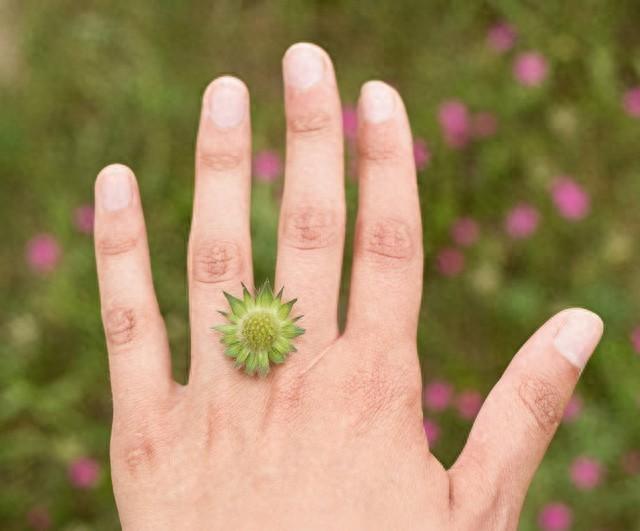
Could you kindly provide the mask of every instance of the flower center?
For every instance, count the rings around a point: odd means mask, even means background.
[[[270,350],[274,345],[277,335],[278,327],[273,315],[268,312],[261,311],[252,313],[245,318],[242,324],[241,334],[250,349],[255,352],[260,351]]]

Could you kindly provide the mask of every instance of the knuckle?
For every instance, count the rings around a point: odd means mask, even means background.
[[[208,151],[207,150],[199,152],[198,159],[202,168],[216,172],[229,171],[237,168],[241,163],[243,159],[242,155],[235,151],[230,150],[226,151]]]
[[[96,243],[97,247],[99,253],[106,256],[116,256],[128,253],[135,249],[140,239],[140,234],[129,234],[117,233],[103,236],[98,239]]]
[[[284,220],[282,234],[284,243],[292,247],[300,249],[315,249],[328,247],[337,241],[337,216],[334,211],[312,207],[304,207],[286,214]]]
[[[104,314],[103,318],[106,336],[109,344],[116,347],[125,347],[133,343],[139,334],[141,323],[140,315],[131,308],[117,307],[107,310]]]
[[[209,284],[213,284],[233,278],[239,275],[241,270],[241,254],[238,245],[229,241],[215,240],[200,243],[195,246],[193,258],[193,279],[199,282]]]
[[[123,467],[129,476],[136,478],[153,470],[157,463],[157,446],[153,439],[142,433],[136,433],[131,437],[129,437],[117,444],[112,444],[112,449],[113,453],[112,457],[113,461]]]
[[[545,432],[552,432],[557,426],[562,414],[562,403],[561,396],[556,385],[541,377],[535,376],[526,376],[518,388],[518,395],[525,408],[531,415],[537,427]]]
[[[405,419],[407,413],[412,414],[415,404],[420,404],[420,390],[406,372],[393,367],[380,356],[371,365],[358,371],[346,379],[342,386],[342,394],[353,422],[355,431],[360,432],[366,431],[378,423],[380,419],[392,417],[399,421]]]
[[[137,475],[141,469],[148,468],[152,466],[155,460],[156,450],[150,439],[143,439],[136,444],[127,448],[124,457],[124,462],[128,472],[132,475]]]
[[[330,128],[331,122],[331,118],[330,114],[322,110],[313,110],[296,114],[288,119],[288,124],[290,131],[299,134],[318,134]]]
[[[278,407],[282,409],[286,418],[291,419],[296,418],[299,414],[306,400],[307,384],[307,378],[305,374],[293,375],[284,385],[278,385],[275,391],[275,395],[277,398]]]
[[[217,438],[220,426],[224,425],[222,421],[222,411],[216,406],[212,404],[209,404],[206,410],[205,417],[205,424],[204,435],[202,439],[204,448],[209,452],[212,450],[217,442]]]
[[[137,479],[143,479],[152,475],[165,463],[170,454],[175,448],[178,439],[171,419],[172,409],[168,404],[160,404],[150,410],[144,405],[139,407],[134,411],[114,411],[110,452],[113,464],[121,469],[130,476]]]
[[[362,141],[359,145],[359,154],[362,159],[374,162],[382,162],[392,160],[396,160],[399,156],[399,151],[396,138],[382,131],[376,131],[369,134],[365,134]]]
[[[383,265],[394,267],[399,266],[410,261],[415,252],[415,247],[410,229],[407,223],[393,218],[385,218],[370,225],[364,224],[360,233],[359,247],[365,258]]]
[[[310,392],[309,387],[309,382],[306,374],[296,373],[292,373],[274,379],[273,386],[267,401],[265,413],[262,424],[262,430],[265,432],[272,428],[279,429],[283,426],[290,426],[304,417],[305,405]]]

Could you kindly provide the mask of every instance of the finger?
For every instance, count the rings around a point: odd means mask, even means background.
[[[312,44],[300,43],[292,46],[286,53],[283,62],[287,127],[287,145],[286,178],[279,227],[278,255],[276,273],[276,287],[284,286],[285,294],[298,298],[297,310],[304,315],[304,322],[314,323],[302,340],[317,343],[331,341],[338,335],[337,306],[344,238],[345,208],[343,177],[343,147],[341,109],[333,68],[329,57],[323,50]]]
[[[136,181],[131,171],[123,165],[111,165],[102,170],[96,181],[95,200],[95,245],[102,314],[108,349],[114,407],[116,411],[129,408],[135,409],[138,403],[162,398],[174,383],[171,376],[170,357],[166,333],[153,288],[144,220]]]
[[[379,339],[386,335],[394,338],[405,337],[414,342],[422,288],[422,232],[416,175],[412,150],[412,138],[406,113],[400,97],[394,89],[379,81],[365,83],[362,89],[358,109],[360,126],[358,143],[359,177],[360,186],[353,268],[347,325],[347,333],[362,332]]]
[[[242,282],[251,287],[253,282],[249,218],[250,200],[250,138],[249,97],[247,87],[237,78],[226,76],[217,79],[210,84],[204,96],[197,144],[194,204],[188,256],[190,322],[192,338],[191,375],[196,378],[237,372],[225,357],[217,335],[210,327],[225,321],[218,312],[228,307],[222,291],[239,294]]]
[[[475,422],[464,450],[450,472],[456,488],[463,492],[467,489],[476,492],[509,492],[521,504],[533,476],[554,434],[580,374],[600,339],[603,331],[602,320],[596,315],[584,309],[570,309],[559,313],[542,326],[520,350],[488,397]]]

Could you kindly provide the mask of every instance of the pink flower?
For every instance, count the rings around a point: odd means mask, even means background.
[[[465,263],[465,258],[461,251],[457,249],[449,247],[441,250],[436,257],[437,267],[438,271],[443,275],[447,277],[454,277],[458,275],[463,271]]]
[[[538,516],[538,524],[541,529],[545,531],[565,531],[571,527],[573,520],[572,510],[564,503],[554,502],[556,503],[550,503],[544,506]]]
[[[342,113],[343,123],[343,130],[345,137],[349,140],[355,140],[357,136],[357,129],[358,125],[357,112],[356,107],[349,105],[343,107]]]
[[[457,245],[465,247],[473,245],[478,240],[479,234],[479,225],[472,217],[461,217],[455,221],[451,229],[451,235],[453,240]]]
[[[632,450],[623,455],[621,460],[621,464],[624,472],[630,475],[640,475],[640,451]]]
[[[496,117],[492,113],[486,112],[478,112],[473,116],[472,123],[472,129],[473,135],[477,138],[487,138],[492,136],[497,132],[498,124]]]
[[[272,150],[264,150],[255,154],[254,163],[254,174],[259,181],[266,182],[274,182],[282,173],[282,164],[280,156],[278,153]]]
[[[574,394],[570,399],[565,409],[563,416],[562,422],[569,423],[574,421],[578,418],[582,411],[583,407],[583,402],[582,398],[578,394]]]
[[[479,412],[483,402],[483,395],[477,391],[471,390],[460,392],[456,399],[456,409],[460,417],[466,420],[473,420]]]
[[[592,490],[600,484],[602,478],[603,472],[601,464],[597,461],[588,457],[583,456],[575,459],[571,465],[570,470],[570,476],[572,481],[577,488],[581,490]]]
[[[517,36],[514,28],[506,22],[503,22],[496,24],[489,29],[487,36],[487,43],[495,52],[505,52],[512,48],[515,43]]]
[[[100,472],[100,465],[95,459],[87,457],[82,458],[78,458],[71,462],[68,468],[68,474],[71,484],[75,487],[81,489],[89,489],[95,487],[98,483]]]
[[[526,203],[520,203],[511,209],[507,215],[505,226],[506,231],[513,239],[524,239],[529,237],[534,234],[538,226],[540,217],[538,211],[532,206]]]
[[[624,108],[628,115],[636,118],[640,118],[640,86],[628,90],[625,94],[623,100],[623,104]]]
[[[436,444],[440,436],[441,431],[439,425],[435,421],[425,418],[423,421],[423,423],[425,434],[430,445],[432,446]]]
[[[630,337],[632,345],[636,353],[640,354],[640,326],[637,326],[632,332]]]
[[[48,509],[45,507],[40,506],[36,506],[31,508],[27,514],[27,522],[29,527],[37,531],[45,531],[51,528],[51,518]]]
[[[437,412],[445,410],[449,405],[453,396],[453,389],[452,385],[445,381],[439,380],[434,380],[425,386],[423,393],[423,402],[426,408],[432,411]]]
[[[450,100],[442,103],[439,109],[438,118],[443,134],[445,141],[450,147],[457,148],[462,148],[468,143],[470,135],[470,120],[468,110],[465,104],[457,100]]]
[[[538,52],[532,51],[523,53],[517,56],[513,68],[513,73],[516,79],[523,85],[529,87],[539,86],[546,78],[548,73],[548,64],[546,58]]]
[[[414,157],[416,168],[419,171],[427,167],[431,159],[431,154],[424,140],[420,138],[415,138],[414,140],[413,147]]]
[[[33,271],[40,273],[48,273],[54,270],[58,263],[61,257],[61,249],[55,237],[52,234],[42,233],[29,240],[26,247],[26,260]]]
[[[585,191],[576,181],[569,177],[562,176],[558,178],[552,188],[552,197],[555,205],[561,216],[569,220],[576,221],[582,219],[589,213],[590,207],[590,199],[588,195]]]
[[[92,205],[86,204],[82,205],[75,209],[74,214],[74,224],[77,230],[82,233],[86,234],[90,234],[93,232],[94,216],[94,209]]]

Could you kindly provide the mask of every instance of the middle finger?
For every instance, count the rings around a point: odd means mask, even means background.
[[[276,288],[285,287],[285,296],[298,297],[297,312],[304,315],[303,323],[314,323],[300,341],[304,343],[312,343],[319,349],[327,345],[338,336],[337,309],[344,239],[345,209],[343,174],[343,148],[341,106],[331,60],[324,50],[312,44],[298,43],[289,48],[283,60],[287,130],[286,178],[279,227],[278,257],[276,271]]]

